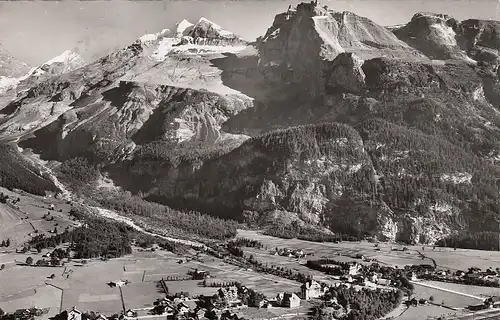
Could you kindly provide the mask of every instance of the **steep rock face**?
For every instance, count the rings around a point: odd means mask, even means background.
[[[430,58],[442,60],[449,59],[461,59],[468,60],[466,53],[462,49],[457,42],[457,38],[459,35],[459,24],[457,20],[450,16],[442,14],[422,13],[417,13],[412,18],[410,22],[403,27],[395,29],[393,32],[397,37],[423,53]]]
[[[269,29],[259,45],[261,67],[274,67],[280,70],[290,70],[290,78],[293,82],[308,84],[306,90],[317,96],[323,93],[325,80],[322,73],[327,69],[324,62],[333,60],[341,53],[345,52],[354,53],[362,59],[367,59],[380,56],[396,57],[413,60],[418,59],[426,59],[423,55],[412,49],[406,44],[398,39],[387,29],[378,25],[366,18],[358,16],[350,12],[335,12],[324,7],[320,8],[311,3],[301,3],[295,9],[283,14],[277,15],[273,24]]]
[[[499,62],[500,34],[500,24],[498,21],[470,19],[461,22],[450,16],[443,14],[419,13],[414,15],[411,21],[405,25],[391,29],[397,37],[411,46],[422,52],[430,58],[443,60],[450,59],[455,59],[464,60],[471,63],[480,62],[488,65],[494,72],[498,67]]]
[[[359,58],[353,53],[340,53],[329,66],[328,70],[331,76],[327,77],[326,87],[330,88],[329,92],[339,92],[358,93],[362,93],[365,85],[365,75],[362,69],[364,61]]]
[[[466,200],[472,196],[487,201],[489,196],[481,193],[481,186],[484,182],[493,188],[500,172],[492,166],[443,140],[379,120],[370,120],[359,127],[357,131],[346,125],[333,123],[322,125],[297,127],[282,131],[276,131],[266,135],[248,140],[235,150],[207,162],[199,168],[179,179],[174,187],[162,190],[163,195],[171,200],[166,203],[204,210],[222,216],[229,216],[253,222],[267,221],[278,212],[291,214],[308,224],[326,226],[337,232],[372,234],[382,239],[414,241],[424,243],[431,243],[444,236],[464,227],[474,230],[488,230],[494,227],[495,209],[485,209],[479,218],[472,213],[477,209],[475,201]],[[459,179],[466,175],[471,178]]]
[[[473,59],[491,64],[493,69],[498,68],[500,61],[500,22],[496,21],[489,21],[473,19],[469,19],[461,22],[459,26],[460,32],[462,36],[461,38],[463,47],[467,50],[469,54]]]
[[[430,243],[459,230],[495,232],[500,204],[498,187],[500,152],[500,87],[495,59],[477,58],[482,55],[494,57],[498,33],[494,23],[468,21],[460,23],[445,15],[419,14],[407,25],[392,29],[401,39],[387,29],[352,13],[337,13],[310,3],[301,5],[277,16],[273,25],[259,43],[259,51],[237,41],[232,44],[233,35],[211,22],[202,20],[195,25],[183,21],[173,29],[142,37],[132,45],[87,66],[28,87],[17,99],[0,111],[0,138],[14,141],[20,137],[20,147],[33,149],[45,159],[63,160],[82,155],[93,161],[119,185],[130,191],[147,193],[149,199],[186,209],[192,209],[264,225],[286,220],[355,235],[368,234],[384,239]],[[411,32],[418,33],[418,42],[405,38]]]
[[[362,141],[354,130],[346,126],[332,124],[316,127],[312,126],[300,127],[274,133],[261,137],[250,139],[237,149],[217,159],[209,161],[195,173],[196,177],[186,182],[185,189],[164,190],[175,193],[179,198],[182,194],[189,201],[199,201],[218,208],[224,208],[223,212],[237,209],[241,213],[246,210],[263,213],[277,209],[300,213],[302,219],[317,223],[328,199],[327,193],[334,197],[338,196],[338,191],[327,183],[332,180],[330,175],[341,174],[350,169],[353,174],[369,163],[369,159],[363,151]],[[358,145],[355,150],[351,150],[352,144]],[[347,158],[343,159],[339,154],[346,154]]]
[[[187,36],[191,37],[194,44],[204,45],[208,44],[217,45],[236,45],[247,44],[244,40],[232,33],[224,29],[215,23],[210,21],[205,18],[201,18],[195,25],[188,27],[187,32]]]

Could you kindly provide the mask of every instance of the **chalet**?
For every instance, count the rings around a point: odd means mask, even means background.
[[[472,311],[476,311],[483,310],[489,308],[489,306],[485,304],[482,304],[478,305],[471,305],[466,308]]]
[[[415,281],[417,280],[417,276],[416,272],[411,272],[410,279],[410,280]]]
[[[220,298],[226,301],[230,302],[238,300],[238,291],[236,287],[235,286],[231,286],[231,287],[224,288],[220,288],[218,291],[218,294]]]
[[[137,317],[137,313],[134,311],[130,309],[128,309],[125,313],[124,315],[128,318],[133,318]]]
[[[320,297],[324,294],[323,293],[321,286],[319,283],[313,280],[308,280],[308,281],[304,283],[301,287],[301,292],[303,299],[307,300]]]
[[[356,275],[358,274],[361,267],[359,264],[355,263],[349,266],[348,273],[350,275]]]
[[[460,277],[461,277],[465,276],[465,272],[460,270],[459,270],[455,272],[455,276]]]
[[[195,270],[188,273],[188,274],[192,276],[194,280],[200,280],[205,279],[210,277],[210,275],[209,271],[204,270],[200,270],[196,269]]]
[[[362,285],[369,289],[373,289],[373,290],[377,288],[377,287],[376,283],[372,282],[367,279],[364,279],[362,283]]]
[[[68,312],[68,315],[67,320],[81,320],[82,318],[82,313],[74,307]]]
[[[278,294],[278,296],[277,300],[282,307],[291,308],[295,308],[300,306],[300,298],[294,293],[284,292],[286,293],[282,293]]]
[[[262,299],[264,300],[260,301],[258,307],[261,308],[268,308],[272,306],[271,302],[268,300],[266,299]]]
[[[484,303],[486,305],[490,307],[499,307],[500,305],[500,296],[494,296],[487,298]]]
[[[412,298],[414,299],[408,300],[405,302],[407,306],[418,306],[418,300],[416,298]]]
[[[391,284],[391,280],[390,279],[380,278],[377,280],[377,284],[385,286],[389,286]]]
[[[173,305],[164,303],[166,304],[160,304],[158,305],[153,308],[153,312],[156,314],[169,316],[173,316],[174,315],[176,311]]]
[[[305,256],[305,254],[303,250],[301,249],[299,250],[295,250],[294,249],[293,254],[296,258],[300,258]]]
[[[240,289],[243,294],[248,292],[248,288],[245,286],[241,286]]]
[[[465,276],[467,279],[474,280],[482,279],[483,277],[483,275],[479,273],[468,273],[466,274],[465,275]]]

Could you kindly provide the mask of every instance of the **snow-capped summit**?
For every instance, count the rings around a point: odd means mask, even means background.
[[[9,53],[0,46],[0,94],[13,87],[15,87],[20,80],[22,75],[26,74],[29,70],[29,66],[27,64],[16,59]]]
[[[177,37],[181,37],[187,35],[187,34],[191,29],[195,25],[185,19],[183,19],[183,20],[176,24],[176,29],[175,27],[176,32],[175,36]]]
[[[85,61],[76,53],[70,50],[66,50],[61,54],[51,59],[40,66],[34,70],[31,74],[35,76],[40,76],[48,72],[51,74],[60,74],[68,72],[79,68],[85,65]]]
[[[83,62],[83,59],[76,53],[70,50],[66,50],[61,54],[60,55],[53,58],[45,63],[46,64],[52,64],[58,62]]]
[[[202,16],[189,33],[193,38],[239,38],[231,32],[222,28],[222,27]]]

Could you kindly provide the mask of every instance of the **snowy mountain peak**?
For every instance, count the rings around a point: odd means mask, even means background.
[[[231,32],[224,29],[220,26],[204,17],[201,17],[194,27],[194,29],[202,28],[205,29],[211,29],[216,32],[220,36],[225,37],[229,36],[233,36],[235,35]]]
[[[40,66],[34,69],[29,75],[40,76],[46,74],[47,72],[50,74],[62,74],[79,68],[85,65],[85,62],[81,56],[74,52],[70,50],[66,50],[61,54],[49,60]]]
[[[183,20],[176,24],[176,36],[178,37],[182,37],[183,35],[187,35],[185,33],[189,31],[191,27],[195,26],[187,20],[185,19],[183,19]]]
[[[77,63],[84,63],[84,60],[76,53],[70,50],[66,50],[61,54],[60,55],[53,58],[45,63],[43,64],[48,64],[48,65],[59,62],[66,63],[66,62]]]

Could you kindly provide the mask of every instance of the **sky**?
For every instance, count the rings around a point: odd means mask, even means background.
[[[144,34],[160,32],[162,29],[174,27],[175,23],[185,18],[195,23],[200,17],[204,17],[239,35],[245,39],[252,40],[264,34],[273,21],[275,15],[286,10],[289,4],[294,5],[302,1],[292,0],[253,0],[231,1],[216,0],[198,1],[129,1],[119,0],[97,1],[84,1],[67,0],[63,1],[18,1],[0,2],[0,45],[18,59],[32,65],[38,65],[69,49],[77,51],[87,61],[93,60],[119,48],[125,47]],[[500,20],[500,1],[494,0],[320,0],[319,3],[337,11],[350,11],[369,18],[381,25],[391,25],[405,23],[417,12],[447,13],[460,20],[474,18]]]

